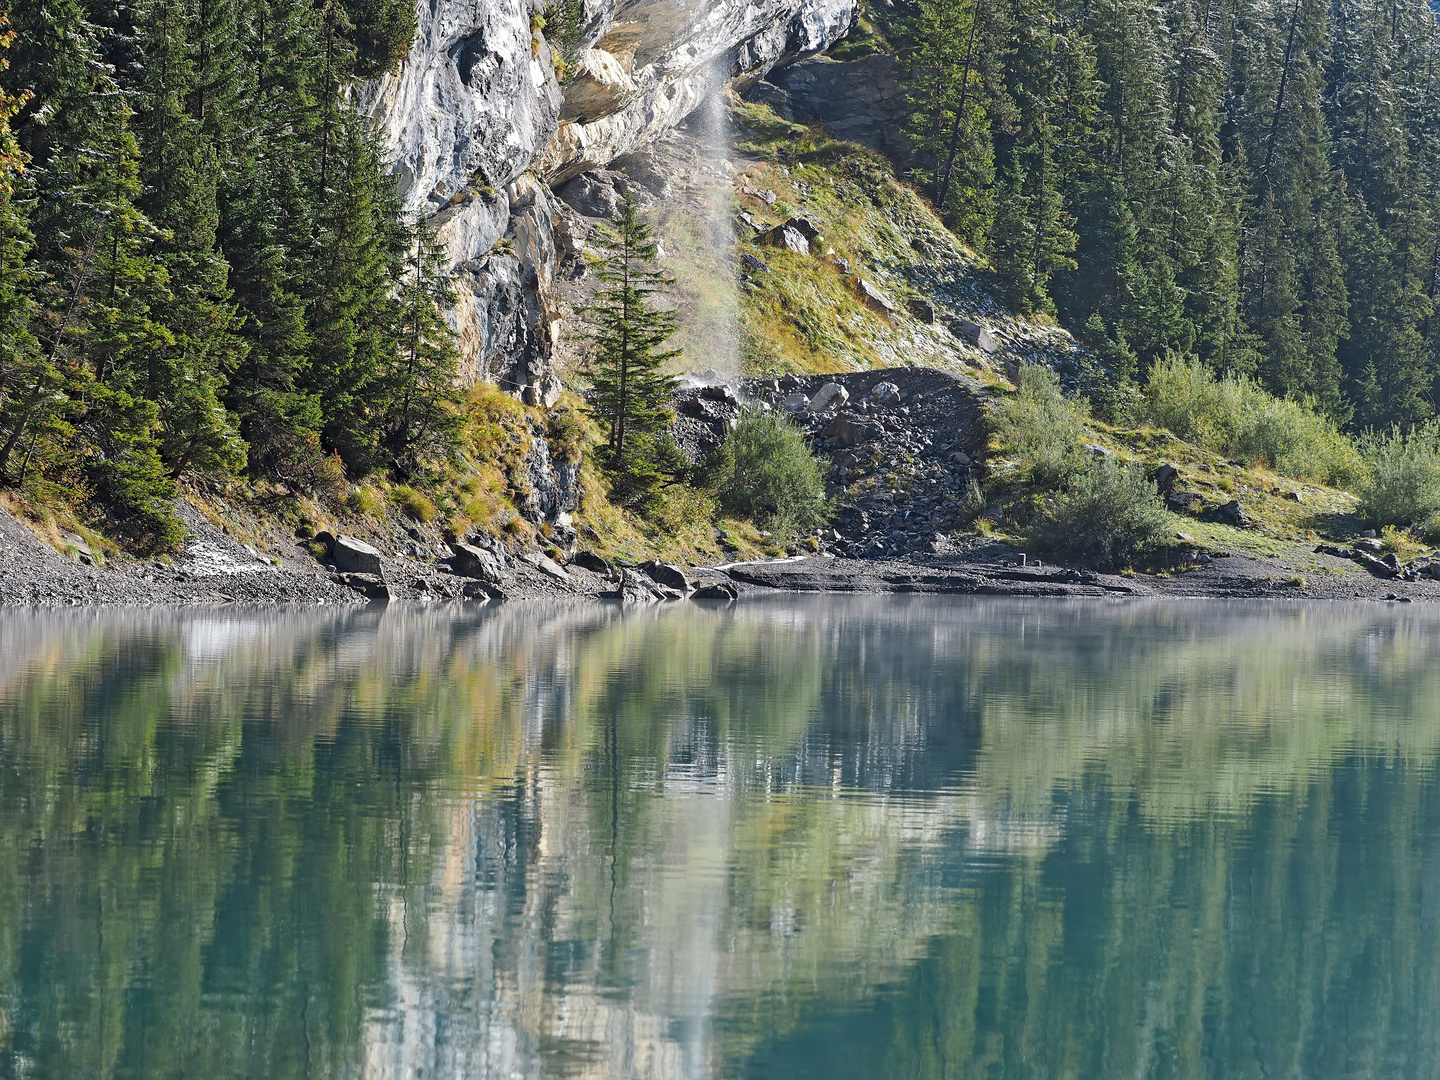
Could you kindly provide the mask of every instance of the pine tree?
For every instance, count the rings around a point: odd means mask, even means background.
[[[455,299],[445,252],[425,218],[416,221],[399,296],[400,324],[399,348],[394,361],[378,381],[380,443],[394,468],[403,478],[415,475],[427,460],[445,457],[453,447],[459,425],[455,388],[457,356],[454,332],[444,320],[440,310],[453,306]]]
[[[48,374],[31,326],[37,308],[33,298],[34,280],[25,262],[31,243],[23,197],[26,158],[10,128],[10,121],[28,101],[27,93],[9,94],[0,89],[0,484],[11,480],[8,467],[11,456],[27,428],[32,414],[54,392],[56,379]],[[17,38],[7,21],[0,17],[0,49],[8,49]],[[0,72],[8,66],[8,61],[0,57]]]
[[[149,351],[145,393],[160,409],[163,456],[174,473],[223,473],[241,470],[246,458],[235,420],[220,401],[227,380],[245,354],[227,284],[229,268],[217,247],[220,159],[202,120],[189,110],[204,107],[191,38],[203,29],[180,0],[155,0],[140,31],[140,46],[144,62],[138,85],[139,112],[134,129],[147,152],[142,159],[143,194],[138,204],[160,231],[154,251],[168,278],[169,294],[163,301],[163,318],[175,341]]]
[[[994,91],[1006,30],[989,0],[918,0],[914,34],[917,46],[906,62],[915,88],[912,99],[921,103],[906,123],[906,136],[916,160],[914,175],[927,186],[940,210],[961,236],[976,246],[983,248],[990,224],[994,177],[990,111],[1000,103]]]
[[[640,220],[634,200],[627,191],[608,227],[602,226],[596,245],[602,253],[593,261],[600,287],[585,314],[591,325],[592,352],[587,369],[592,388],[588,408],[606,430],[606,441],[598,460],[612,481],[612,497],[625,504],[645,508],[653,499],[665,477],[678,469],[677,453],[665,430],[674,417],[671,404],[676,380],[664,369],[680,352],[663,348],[677,327],[674,311],[651,308],[651,300],[673,280],[654,266],[659,250],[649,227]]]

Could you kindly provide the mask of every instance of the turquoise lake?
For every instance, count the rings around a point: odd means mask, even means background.
[[[831,597],[626,611],[601,605],[59,612],[0,609],[0,1078],[912,1078],[1426,1077],[1440,1075],[1440,615],[1419,605]]]

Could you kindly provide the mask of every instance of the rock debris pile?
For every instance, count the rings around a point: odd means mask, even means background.
[[[830,462],[828,492],[838,505],[835,523],[821,537],[823,546],[836,554],[870,558],[943,550],[949,533],[962,524],[986,439],[977,385],[965,377],[933,369],[905,368],[817,376],[750,379],[685,388],[677,396],[676,441],[697,465],[722,442],[744,405],[783,411],[808,434],[814,448]]]

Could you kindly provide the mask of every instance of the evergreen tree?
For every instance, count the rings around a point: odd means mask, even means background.
[[[673,475],[680,467],[677,451],[665,431],[674,416],[671,405],[676,380],[664,369],[680,352],[663,348],[677,328],[674,311],[651,308],[652,299],[673,280],[655,266],[657,246],[649,227],[640,220],[634,200],[627,191],[608,227],[602,226],[596,244],[601,253],[593,260],[600,287],[585,313],[590,322],[593,349],[587,369],[591,384],[590,411],[605,428],[606,440],[598,460],[612,481],[612,497],[623,503],[643,508],[651,501],[667,474]]]
[[[440,310],[453,306],[455,299],[444,249],[423,217],[416,222],[398,300],[400,312],[400,337],[397,355],[379,381],[381,445],[396,471],[405,478],[416,474],[427,460],[443,456],[454,443],[459,424],[454,387],[458,352],[454,332],[444,320]]]
[[[998,61],[1004,49],[1005,28],[990,0],[918,0],[914,31],[916,46],[906,61],[918,106],[907,122],[906,135],[916,160],[914,174],[930,191],[938,207],[963,238],[978,247],[984,246],[990,224],[994,157],[991,135],[991,110],[1004,105],[996,93]]]

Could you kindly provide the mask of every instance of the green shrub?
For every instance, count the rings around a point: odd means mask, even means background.
[[[1376,525],[1421,525],[1425,533],[1440,523],[1440,424],[1432,422],[1407,433],[1396,428],[1373,434],[1362,440],[1361,449],[1369,465],[1369,474],[1360,494],[1359,512]]]
[[[829,510],[825,494],[826,466],[812,454],[803,433],[782,416],[757,409],[745,409],[712,462],[714,469],[712,484],[723,507],[730,512],[751,519],[779,537],[788,538],[811,531],[828,520]]]
[[[993,413],[990,420],[992,431],[998,440],[1001,451],[1017,457],[1023,477],[1044,488],[1060,487],[1083,470],[1087,458],[1081,446],[1085,420],[1085,404],[1066,397],[1054,372],[1047,366],[1026,363],[1019,370],[1016,393],[1005,400]]]
[[[1302,403],[1274,397],[1249,378],[1239,377],[1218,378],[1197,359],[1172,355],[1154,364],[1146,385],[1144,415],[1148,420],[1182,438],[1231,457],[1268,466],[1287,476],[1343,487],[1357,486],[1364,479],[1364,461],[1352,442],[1329,420]]]
[[[345,498],[345,505],[353,513],[364,516],[375,517],[379,516],[383,509],[383,502],[374,489],[368,486],[354,486]]]
[[[1156,549],[1170,530],[1171,520],[1158,495],[1154,484],[1139,466],[1123,467],[1107,457],[1076,476],[1067,490],[1046,510],[1036,536],[1048,550],[1096,560],[1103,565],[1119,564]]]
[[[419,523],[426,524],[434,521],[438,515],[437,509],[432,501],[421,492],[407,486],[397,486],[391,493],[392,499],[408,516]]]

